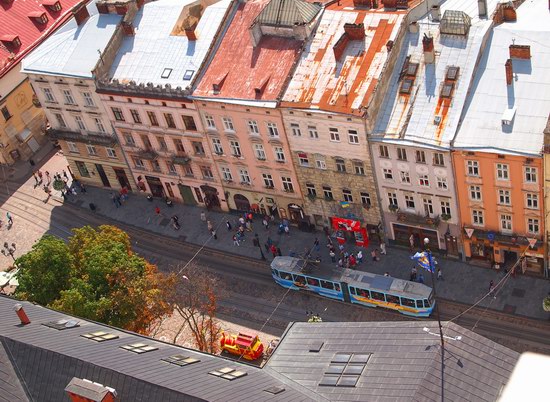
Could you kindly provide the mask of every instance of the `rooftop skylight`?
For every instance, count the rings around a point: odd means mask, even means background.
[[[333,357],[319,385],[322,386],[347,387],[355,387],[371,355],[369,354],[336,353]]]
[[[93,340],[98,342],[102,342],[119,338],[119,336],[115,334],[102,331],[96,331],[98,332],[88,333],[82,334],[81,337],[82,337]]]
[[[137,343],[133,344],[121,346],[121,348],[125,349],[132,352],[140,354],[156,350],[158,349],[158,347],[152,346],[142,343]]]
[[[214,370],[209,372],[209,374],[226,379],[230,381],[246,376],[247,374],[246,372],[227,367],[219,370]]]

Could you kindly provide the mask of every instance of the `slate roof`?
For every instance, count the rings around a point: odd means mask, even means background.
[[[311,23],[321,9],[321,5],[317,4],[309,3],[303,0],[271,0],[268,5],[264,8],[256,18],[254,22],[258,23],[276,26],[282,26],[291,27],[295,25],[301,25]]]
[[[10,361],[9,355],[4,347],[3,343],[0,343],[0,402],[27,402],[29,400],[19,379],[15,371],[15,368]]]
[[[441,364],[437,323],[425,321],[401,321],[394,322],[300,323],[291,324],[264,369],[275,372],[332,401],[436,401],[441,399]],[[445,385],[445,401],[496,401],[500,393],[502,386],[506,384],[519,357],[518,353],[452,323],[445,323],[446,348]],[[343,360],[338,353],[351,354],[351,362],[367,361],[354,387],[319,385],[333,360]],[[350,370],[362,365],[349,363],[344,370]],[[333,364],[332,370],[338,371],[338,364]],[[434,335],[423,331],[426,326]],[[321,345],[320,351],[310,352]],[[455,340],[458,335],[461,339]]]
[[[185,401],[198,400],[221,401],[301,401],[320,400],[307,389],[301,389],[285,378],[279,379],[276,373],[269,373],[261,369],[218,356],[214,356],[157,341],[137,334],[78,319],[79,326],[59,331],[41,324],[74,317],[26,302],[21,303],[31,321],[29,325],[21,326],[13,308],[15,301],[5,296],[0,296],[0,314],[2,321],[0,328],[0,342],[13,360],[12,368],[17,366],[33,400],[58,402],[68,400],[64,390],[74,377],[87,379],[115,389],[120,401]],[[23,400],[20,387],[14,382],[1,381],[6,378],[15,378],[6,359],[0,348],[0,395],[5,395],[9,392]],[[246,376],[231,381],[210,375],[209,371],[222,369],[226,367],[234,368],[246,372]],[[200,359],[200,362],[181,367],[160,360],[178,354]],[[104,331],[118,335],[117,339],[99,342],[80,336],[94,331]],[[159,349],[141,354],[122,349],[122,346],[139,342],[153,346]],[[275,395],[264,391],[272,387],[283,387],[284,391]],[[9,401],[17,401],[15,397]]]

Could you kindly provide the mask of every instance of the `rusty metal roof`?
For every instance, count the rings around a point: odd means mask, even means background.
[[[388,55],[386,44],[391,40],[395,40],[399,28],[405,17],[405,12],[388,12],[361,10],[329,9],[324,12],[315,35],[308,43],[297,68],[283,97],[283,106],[318,109],[342,113],[362,114],[361,107],[366,106],[379,78]]]
[[[303,0],[271,0],[268,5],[264,8],[256,18],[254,22],[276,26],[286,26],[291,27],[295,25],[300,25],[310,23],[322,8],[320,4],[316,3],[309,3]]]

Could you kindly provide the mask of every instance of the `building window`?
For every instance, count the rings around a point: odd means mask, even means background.
[[[138,111],[134,109],[130,109],[130,112],[133,120],[135,124],[140,124],[142,123],[141,118]]]
[[[279,134],[278,129],[276,124],[271,122],[269,122],[267,123],[268,135],[271,137],[279,137]]]
[[[65,104],[74,105],[76,104],[74,100],[74,98],[70,90],[66,90],[66,89],[62,91],[64,99],[64,102]]]
[[[108,156],[108,157],[113,158],[117,158],[116,150],[112,148],[106,147],[106,152]]]
[[[388,200],[389,206],[393,206],[396,207],[398,206],[398,202],[396,193],[389,192],[387,193],[388,197]]]
[[[292,123],[290,124],[293,136],[301,136],[301,132],[299,124],[295,123]]]
[[[98,132],[102,133],[106,133],[106,130],[101,119],[96,117],[95,116],[94,120],[96,127],[98,131]]]
[[[428,187],[430,186],[429,182],[429,178],[428,175],[424,174],[423,175],[419,175],[419,185],[424,187]]]
[[[473,225],[482,226],[484,225],[484,218],[483,211],[479,210],[473,210],[472,213],[472,221]]]
[[[360,175],[365,175],[365,171],[364,166],[362,162],[355,162],[353,163],[355,174]]]
[[[205,118],[206,125],[208,129],[214,129],[215,131],[216,127],[215,122],[213,116],[207,114],[204,116]]]
[[[389,180],[393,180],[393,174],[391,169],[385,168],[383,170],[384,179]]]
[[[204,148],[201,142],[193,141],[192,143],[193,149],[196,155],[204,155],[205,153]]]
[[[352,190],[343,189],[345,190],[342,190],[343,197],[344,201],[351,202],[353,202],[353,197],[351,191]]]
[[[143,169],[145,166],[143,160],[139,159],[140,158],[133,157],[134,166],[139,169]]]
[[[434,212],[432,200],[428,198],[424,198],[423,200],[424,212],[426,216],[432,216]]]
[[[67,145],[70,152],[73,153],[79,153],[79,149],[78,148],[74,142],[66,142]]]
[[[83,91],[82,96],[84,100],[85,106],[94,107],[95,105],[92,95],[90,92],[84,92]]]
[[[242,156],[239,142],[235,140],[231,140],[233,141],[230,141],[230,146],[232,155],[236,157],[240,157]]]
[[[264,186],[268,188],[273,188],[274,186],[274,182],[271,174],[269,174],[263,173],[262,175],[264,182]]]
[[[185,176],[190,177],[194,177],[194,173],[191,165],[189,164],[188,164],[184,166],[184,168]]]
[[[371,201],[370,194],[365,192],[361,192],[360,195],[361,199],[361,203],[365,206],[371,207]]]
[[[62,128],[66,128],[67,126],[63,117],[60,113],[55,113],[54,115],[56,119],[58,125]]]
[[[410,179],[410,175],[408,171],[400,171],[400,176],[401,182],[405,184],[409,184],[411,183]]]
[[[281,162],[285,162],[285,155],[282,147],[274,147],[274,151],[276,158],[277,161]]]
[[[532,234],[538,234],[539,232],[539,219],[532,218],[528,218],[528,232]]]
[[[316,126],[309,125],[308,127],[308,131],[310,138],[317,139],[319,138],[318,133]]]
[[[213,138],[212,141],[214,152],[219,155],[222,155],[223,153],[223,148],[221,142],[221,140],[217,138]]]
[[[182,141],[179,139],[173,139],[173,143],[175,147],[178,152],[185,152],[185,150]]]
[[[438,166],[445,166],[444,158],[444,154],[442,153],[437,153],[437,152],[433,154],[433,165]]]
[[[379,154],[380,158],[389,158],[389,151],[387,146],[385,145],[380,145],[379,148]]]
[[[538,195],[533,193],[527,193],[526,196],[527,204],[527,208],[534,209],[538,209]]]
[[[126,145],[131,146],[136,146],[135,141],[133,137],[130,133],[127,133],[123,134]]]
[[[343,159],[335,159],[336,169],[336,171],[343,173],[347,172],[346,171],[345,162]]]
[[[150,150],[152,149],[152,145],[149,139],[148,135],[142,135],[140,136],[144,147],[146,150]]]
[[[150,161],[153,171],[157,172],[161,172],[161,168],[159,162],[157,160],[154,160]]]
[[[249,134],[255,135],[259,135],[260,134],[259,129],[257,122],[258,121],[252,120],[248,120],[247,124],[248,126]]]
[[[291,178],[287,177],[281,177],[284,191],[289,192],[294,192],[293,184]]]
[[[316,166],[318,169],[325,170],[326,168],[326,163],[324,159],[316,159]]]
[[[168,113],[164,113],[164,117],[167,125],[169,128],[176,128],[176,125],[172,114]]]
[[[481,201],[482,197],[481,188],[480,186],[470,186],[470,199],[476,201]]]
[[[193,116],[182,115],[182,120],[186,130],[191,131],[197,131],[197,127],[194,119]]]
[[[255,155],[258,160],[266,160],[266,156],[264,148],[262,144],[254,144],[254,149]]]
[[[403,161],[407,161],[407,157],[406,150],[405,148],[399,148],[398,146],[397,151],[397,159]]]
[[[448,187],[447,178],[438,176],[437,179],[437,185],[438,189],[443,190],[448,190]]]
[[[177,174],[177,170],[175,165],[173,163],[167,162],[167,167],[170,174]]]
[[[245,169],[240,169],[239,172],[240,179],[241,183],[246,184],[250,184],[251,182],[251,180],[248,171]]]
[[[213,179],[214,177],[214,176],[209,166],[201,166],[200,169],[204,179]]]
[[[478,161],[470,160],[468,160],[467,163],[467,175],[470,176],[479,177],[479,165]]]
[[[421,150],[417,150],[416,153],[416,162],[419,163],[425,164],[426,163],[426,159],[425,152]]]
[[[537,181],[537,168],[533,167],[525,167],[525,181],[528,183],[536,183]]]
[[[235,132],[234,127],[232,119],[229,117],[222,117],[222,123],[225,131],[230,131]]]
[[[510,191],[508,190],[503,190],[501,189],[498,191],[499,195],[499,204],[504,205],[509,205],[511,204],[511,200]]]
[[[97,154],[97,151],[95,147],[95,146],[87,144],[86,147],[89,155],[94,156],[98,155]]]
[[[84,122],[81,116],[77,115],[75,115],[74,118],[76,123],[79,130],[86,130],[86,127]]]
[[[50,88],[42,88],[43,93],[47,102],[55,103],[56,101]]]
[[[162,137],[157,137],[157,141],[159,145],[160,150],[163,151],[167,151],[168,147],[167,148],[167,144],[164,138]]]
[[[299,153],[298,156],[298,158],[300,166],[309,167],[309,160],[307,154],[303,153]]]
[[[412,195],[405,195],[405,204],[407,209],[415,210],[415,205],[414,198]]]
[[[359,144],[359,139],[358,132],[355,130],[348,130],[348,133],[349,143],[354,144]]]
[[[111,107],[113,114],[116,121],[125,121],[125,119],[123,113],[121,109],[116,107]]]
[[[314,184],[308,183],[306,183],[306,187],[307,195],[312,197],[316,197],[317,195],[316,189]]]
[[[327,200],[332,200],[334,199],[331,187],[327,186],[323,186],[323,190],[324,198]]]
[[[151,125],[154,126],[159,126],[159,124],[155,113],[151,111],[148,111],[146,112],[149,119]]]
[[[222,167],[221,169],[222,173],[222,176],[224,180],[228,181],[232,181],[233,179],[232,174],[230,168],[226,167]]]
[[[504,232],[511,232],[512,230],[512,216],[507,214],[503,214],[500,216],[501,230]]]
[[[451,213],[450,202],[448,201],[442,201],[440,202],[441,210],[441,214],[444,215],[451,217]]]
[[[340,138],[339,133],[337,128],[329,128],[330,137],[330,141],[336,142],[340,142]]]
[[[500,180],[509,180],[509,166],[510,165],[497,163],[496,167],[497,179]]]
[[[90,175],[85,163],[80,161],[75,161],[75,162],[80,174],[80,176],[85,177],[90,177]]]

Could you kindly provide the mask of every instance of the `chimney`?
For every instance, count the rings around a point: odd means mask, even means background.
[[[13,308],[16,313],[18,316],[21,322],[21,325],[25,325],[30,324],[30,321],[24,310],[22,305],[18,303],[19,304],[15,304]]]
[[[516,45],[514,44],[509,46],[510,59],[511,58],[513,58],[526,60],[530,60],[531,56],[530,51],[530,46],[528,45]]]
[[[424,60],[426,64],[430,64],[435,62],[435,54],[434,50],[433,37],[427,36],[425,33],[422,41],[424,56]]]
[[[122,27],[123,31],[126,36],[134,36],[135,34],[134,26],[133,26],[132,22],[128,22],[124,21],[122,23]]]
[[[517,17],[515,8],[513,3],[511,2],[510,2],[506,4],[502,4],[502,9],[503,21],[506,22],[513,22],[517,21]]]
[[[505,64],[506,78],[507,86],[509,86],[513,84],[513,69],[512,60],[510,59],[508,59]]]
[[[384,8],[392,9],[396,9],[397,7],[397,0],[382,0],[382,5],[383,3]]]
[[[392,40],[388,40],[388,42],[386,44],[386,48],[388,53],[391,52],[392,49],[394,45],[394,41]]]
[[[115,5],[116,13],[119,15],[124,15],[127,13],[128,9],[127,4],[125,4],[117,5],[119,4]]]
[[[480,18],[483,17],[487,17],[487,0],[478,0],[478,15]]]
[[[115,402],[117,394],[113,388],[85,379],[81,379],[73,377],[65,389],[72,402]]]
[[[367,8],[369,9],[373,7],[372,2],[371,0],[353,0],[353,3],[354,7],[360,7]]]
[[[189,41],[196,41],[197,39],[196,35],[195,30],[194,28],[186,28],[185,31],[185,33]]]
[[[349,40],[361,40],[365,38],[365,35],[364,24],[362,23],[357,24],[353,23],[347,23],[345,24],[344,25],[344,29],[345,33],[348,37]]]
[[[335,55],[335,60],[338,61],[340,60],[346,48],[349,41],[348,35],[345,32],[335,44],[333,47],[334,57]]]
[[[182,24],[182,26],[189,41],[195,41],[197,40],[196,31],[195,31],[198,24],[198,18],[190,15],[185,18],[185,19]]]
[[[79,9],[73,12],[73,15],[78,26],[81,26],[89,17],[89,13],[85,4],[83,4]]]
[[[99,13],[102,14],[109,14],[108,4],[96,2],[96,6]]]
[[[440,6],[438,5],[432,5],[430,12],[432,19],[432,21],[440,21],[441,19],[441,13]]]

